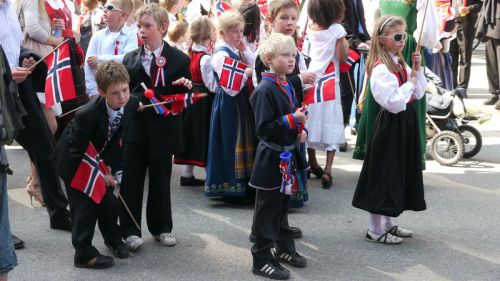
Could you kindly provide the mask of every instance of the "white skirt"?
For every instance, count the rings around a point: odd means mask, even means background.
[[[338,83],[336,85],[336,100],[324,102],[309,105],[307,110],[308,112],[308,119],[306,123],[306,127],[308,131],[307,147],[312,149],[324,151],[330,151],[337,150],[340,145],[345,143],[345,136],[343,118],[343,113],[341,104],[340,91]]]
[[[62,108],[60,103],[56,103],[51,107],[50,108],[54,111],[56,116],[58,116],[62,114]],[[45,108],[45,93],[41,92],[37,92],[37,96],[41,104],[41,106]]]

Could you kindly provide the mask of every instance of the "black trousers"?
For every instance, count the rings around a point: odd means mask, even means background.
[[[40,104],[36,96],[31,93],[21,93],[21,100],[26,110],[27,115],[23,117],[23,123],[25,127],[16,138],[16,141],[27,151],[31,161],[35,164],[41,187],[41,191],[50,219],[51,223],[56,223],[68,221],[69,213],[67,209],[68,202],[62,188],[61,184],[49,157],[52,152],[55,145],[55,141],[47,123]]]
[[[489,38],[489,39],[485,44],[486,64],[486,68],[489,86],[490,93],[498,96],[500,93],[500,39]]]
[[[149,171],[149,184],[146,213],[147,224],[149,230],[152,235],[159,235],[159,234],[172,231],[173,226],[171,206],[170,183],[172,168],[172,157],[149,159],[149,151],[145,143],[133,143],[129,144],[125,144],[125,165],[121,189],[121,193],[124,200],[128,205],[136,221],[141,225],[143,195],[146,172]],[[133,235],[141,237],[141,231],[137,229],[126,210],[123,209],[120,218],[120,224],[122,232],[124,238]]]
[[[356,105],[358,100],[355,81],[354,64],[349,70],[349,71],[344,73],[340,71],[340,80],[341,100],[341,104],[343,112],[343,122],[346,127],[349,123],[349,118],[351,114],[352,104],[355,97],[356,99]],[[360,114],[356,112],[356,124],[358,124],[360,119]]]
[[[117,223],[120,207],[118,200],[113,194],[113,187],[108,187],[105,195],[99,205],[94,202],[91,198],[80,191],[74,189],[68,186],[67,191],[69,200],[72,223],[72,243],[76,251],[74,259],[78,263],[84,263],[99,255],[98,251],[92,244],[96,224],[97,223],[105,242],[114,248],[123,244],[120,233],[119,227]]]
[[[280,192],[280,189],[270,191],[262,190],[257,190],[253,228],[255,232],[256,242],[251,249],[253,257],[253,267],[261,267],[272,260],[271,250],[275,245],[281,250],[287,252],[295,252],[295,245],[292,231],[290,230],[288,222],[288,216],[289,196]]]
[[[454,87],[459,87],[467,89],[468,87],[470,77],[473,42],[476,30],[475,25],[478,15],[476,14],[470,14],[464,17],[460,17],[458,21],[457,36],[456,40],[452,40],[450,43],[450,53],[452,57],[452,61],[453,81]]]

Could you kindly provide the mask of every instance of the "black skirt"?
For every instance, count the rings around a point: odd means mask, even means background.
[[[205,168],[207,159],[210,128],[210,120],[214,95],[213,93],[207,92],[208,96],[195,103],[184,111],[182,116],[183,130],[183,148],[181,152],[175,155],[174,162],[175,164],[186,165],[193,165]]]
[[[424,196],[420,142],[418,125],[416,113],[412,104],[408,104],[406,110],[396,114],[391,113],[382,109],[375,120],[372,139],[369,144],[352,203],[353,206],[367,211],[371,213],[395,217],[399,216],[405,210],[421,211],[426,209],[426,204]]]

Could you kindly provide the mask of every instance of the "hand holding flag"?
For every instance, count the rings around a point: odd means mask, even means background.
[[[347,61],[343,63],[342,62],[339,66],[341,72],[344,73],[350,70],[350,69],[354,63],[360,59],[360,55],[354,50],[351,48],[349,48],[348,53]]]
[[[319,79],[317,84],[310,89],[305,95],[302,103],[305,105],[322,102],[334,100],[335,98],[335,92],[336,76],[335,67],[333,63],[334,62],[330,62],[325,71],[324,75]]]
[[[219,82],[222,87],[225,87],[236,91],[240,91],[243,83],[243,78],[245,74],[245,70],[248,66],[238,60],[233,59],[227,56],[224,61],[223,67],[221,72],[221,76]]]

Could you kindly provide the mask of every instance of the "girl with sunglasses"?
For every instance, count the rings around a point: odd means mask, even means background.
[[[354,207],[368,211],[370,215],[370,222],[366,237],[368,241],[387,244],[398,244],[402,242],[402,237],[412,237],[412,231],[399,227],[394,223],[393,218],[398,216],[405,210],[421,211],[426,209],[422,173],[420,138],[417,115],[413,102],[423,97],[427,83],[420,63],[421,59],[420,53],[416,52],[411,55],[412,67],[408,66],[403,59],[402,51],[405,46],[406,32],[406,24],[403,18],[395,16],[383,16],[375,26],[370,51],[366,66],[369,83],[367,87],[367,98],[373,99],[372,109],[378,112],[372,127],[373,131],[372,136],[369,142],[364,162],[352,203]]]

